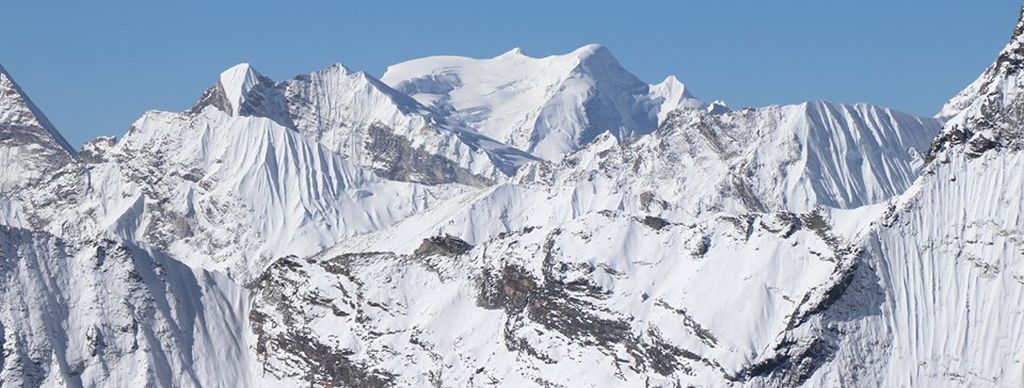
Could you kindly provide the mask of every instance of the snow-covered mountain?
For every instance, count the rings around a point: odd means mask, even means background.
[[[824,102],[812,102],[796,105],[728,110],[721,106],[675,110],[655,133],[622,145],[609,135],[555,164],[534,164],[519,173],[519,181],[573,186],[580,190],[623,194],[637,202],[642,195],[650,201],[683,207],[689,214],[726,209],[734,212],[784,210],[803,212],[822,206],[847,209],[877,203],[904,191],[915,179],[931,142],[941,126],[940,120],[915,117],[888,109],[864,104],[848,105]],[[679,174],[701,170],[703,174]]]
[[[518,48],[491,59],[476,59],[448,56],[429,57],[406,62],[389,67],[382,80],[396,89],[409,95],[450,121],[472,128],[490,137],[545,159],[554,160],[585,145],[602,133],[609,132],[619,139],[624,140],[653,131],[668,112],[679,107],[701,105],[674,76],[657,85],[648,85],[624,69],[607,49],[599,45],[587,45],[568,54],[537,58],[530,57]]]
[[[729,381],[741,386],[783,385],[809,379],[810,373],[779,364],[784,357],[823,362],[811,336],[795,344],[783,339],[806,330],[811,316],[823,310],[857,267],[861,251],[853,237],[884,208],[876,205],[853,210],[827,209],[819,196],[790,201],[777,182],[811,180],[823,161],[812,151],[831,146],[841,163],[828,170],[858,185],[835,183],[853,193],[879,196],[907,188],[940,123],[870,106],[813,103],[722,113],[714,109],[679,109],[658,131],[625,145],[608,135],[558,163],[531,164],[511,183],[464,195],[377,232],[354,238],[304,264],[291,259],[278,263],[258,289],[256,300],[253,307],[269,350],[258,356],[275,377],[290,381],[327,360],[296,354],[296,339],[287,337],[287,329],[297,324],[318,339],[325,354],[349,353],[349,364],[363,375],[398,385],[425,385],[433,375],[457,385],[477,385],[482,380],[506,385],[611,386],[642,380],[660,387],[678,381],[713,386]],[[460,316],[458,327],[416,317]],[[866,184],[901,173],[906,178],[879,186]],[[749,165],[781,174],[777,177],[748,172]],[[785,148],[797,150],[776,159],[763,157]],[[706,171],[708,176],[683,176],[688,171]],[[298,323],[284,320],[296,316],[307,317]],[[314,303],[322,295],[334,303]],[[315,378],[329,381],[329,371]],[[434,290],[429,299],[416,296]],[[456,357],[436,349],[452,349]]]
[[[5,308],[0,317],[0,341],[3,345],[0,383],[33,386],[212,386],[255,385],[262,380],[255,372],[248,327],[249,291],[243,286],[258,278],[271,260],[288,255],[310,255],[354,235],[370,232],[421,211],[468,187],[448,184],[431,186],[382,179],[368,169],[357,167],[322,145],[267,118],[229,115],[212,106],[184,113],[148,112],[121,139],[99,138],[87,144],[79,154],[65,153],[34,170],[49,173],[8,175],[11,186],[0,193],[0,253],[0,297]],[[26,147],[33,158],[49,158],[52,151],[43,144]],[[9,155],[25,143],[0,143],[0,149]]]
[[[931,119],[866,104],[820,102],[741,109],[697,101],[675,77],[649,86],[625,70],[604,47],[591,45],[568,54],[535,59],[516,49],[495,58],[429,57],[391,66],[381,80],[337,65],[277,83],[244,64],[226,70],[188,112],[147,112],[120,138],[100,137],[75,152],[1,67],[0,76],[0,386],[353,386],[656,386],[756,387],[1017,386],[1024,384],[1024,228],[1024,160],[1020,144],[1023,20],[993,66]]]
[[[211,107],[197,114],[151,112],[135,123],[127,135],[107,150],[96,154],[103,162],[90,166],[91,181],[104,187],[97,190],[112,198],[102,198],[103,207],[132,206],[131,218],[121,217],[118,233],[160,247],[190,264],[242,272],[235,277],[241,279],[253,277],[273,258],[289,255],[311,255],[348,237],[369,232],[426,209],[440,199],[463,189],[459,186],[446,185],[430,186],[381,179],[369,170],[352,165],[348,160],[317,143],[264,118],[227,116]],[[119,186],[123,189],[113,192],[109,189]]]
[[[364,72],[354,72],[339,64],[277,83],[258,73],[249,64],[241,64],[224,71],[215,85],[205,92],[192,112],[199,113],[208,105],[234,116],[266,117],[284,127],[298,132],[343,156],[352,163],[372,169],[381,176],[391,179],[435,184],[456,182],[480,186],[513,174],[520,165],[534,159],[531,155],[493,140],[469,128],[453,126],[440,122],[424,107],[411,98],[396,91]]]

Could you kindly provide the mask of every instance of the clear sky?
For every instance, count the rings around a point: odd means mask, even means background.
[[[448,54],[489,58],[518,46],[534,57],[566,52],[590,42],[606,45],[626,68],[652,84],[674,73],[702,100],[723,99],[733,107],[820,100],[874,103],[921,115],[932,115],[951,96],[979,75],[1006,43],[1020,10],[1020,0],[637,0],[630,1],[520,0],[352,1],[304,0],[248,1],[194,0],[155,1],[125,0],[73,1],[4,1],[0,29],[0,61],[75,146],[97,135],[121,135],[146,109],[186,110],[225,68],[246,61],[277,81],[337,63],[380,76],[389,64],[427,55]]]

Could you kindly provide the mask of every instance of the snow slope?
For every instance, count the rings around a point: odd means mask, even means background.
[[[307,317],[296,324],[310,329],[322,354],[344,355],[345,364],[369,380],[400,385],[424,384],[430,376],[458,385],[471,385],[482,379],[496,384],[523,385],[614,386],[640,380],[663,386],[677,380],[712,386],[728,381],[755,386],[782,386],[805,382],[832,352],[822,353],[806,326],[856,268],[859,250],[847,241],[880,213],[878,208],[829,212],[811,206],[801,213],[786,212],[781,201],[773,212],[735,200],[736,206],[711,206],[698,213],[686,208],[689,192],[673,193],[672,186],[708,189],[708,185],[677,181],[680,177],[704,167],[678,162],[696,147],[683,139],[701,136],[702,126],[683,120],[624,147],[608,134],[559,163],[538,164],[523,171],[515,182],[467,193],[379,231],[351,239],[306,263],[284,260],[274,266],[256,298],[282,304],[255,310],[263,320],[258,329],[272,351],[258,355],[264,367],[285,381],[331,382],[331,373],[303,377],[301,370],[320,370],[325,357],[295,354],[298,340],[287,336],[285,316]],[[924,151],[929,140],[919,132],[937,131],[937,123],[867,106],[818,104],[750,110],[745,117],[777,117],[779,111],[794,111],[789,119],[735,121],[760,123],[764,129],[749,125],[715,133],[774,139],[787,130],[797,143],[796,129],[856,139],[886,123],[885,134],[897,139],[918,137],[915,146]],[[771,153],[779,143],[738,140],[731,144],[757,145],[735,154]],[[912,150],[882,155],[889,163],[911,159]],[[782,359],[808,360],[815,367],[803,372]],[[461,325],[435,327],[448,316],[460,316]],[[707,154],[725,158],[727,149],[702,146]],[[813,129],[808,122],[842,122]],[[325,295],[336,304],[312,302]],[[537,179],[546,171],[557,179]],[[848,125],[868,121],[876,127]],[[676,114],[711,114],[692,110]],[[463,245],[466,251],[445,251]],[[914,174],[908,161],[906,174]]]

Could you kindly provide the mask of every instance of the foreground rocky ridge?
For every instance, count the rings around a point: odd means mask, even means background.
[[[760,351],[769,347],[796,359],[816,357],[777,339],[802,325],[804,317],[826,304],[832,284],[842,282],[858,251],[822,227],[819,214],[748,214],[743,220],[723,217],[695,225],[662,225],[612,212],[598,212],[555,227],[533,227],[502,234],[463,253],[454,252],[421,254],[330,252],[305,260],[289,258],[276,263],[255,289],[253,316],[259,337],[268,344],[260,355],[264,368],[288,382],[330,383],[332,374],[305,375],[305,371],[322,369],[330,357],[344,358],[346,365],[359,365],[364,374],[386,376],[386,381],[397,386],[429,384],[432,378],[455,385],[507,384],[511,385],[604,386],[642,380],[654,385],[672,385],[674,381],[709,384],[722,381],[755,382],[782,368],[754,366],[774,363]],[[323,350],[317,354],[280,351],[312,340]],[[720,303],[738,307],[729,311],[719,310]],[[457,320],[427,318],[457,315]],[[741,267],[743,272],[722,276]]]
[[[277,83],[243,65],[227,70],[187,113],[149,112],[120,139],[100,138],[74,153],[5,72],[0,72],[0,133],[12,134],[0,146],[22,172],[3,175],[0,201],[0,385],[57,386],[622,386],[1012,386],[1024,383],[1021,298],[1024,293],[1020,216],[1022,179],[1016,111],[1021,106],[1015,61],[1024,29],[1019,27],[994,66],[943,110],[943,119],[916,118],[880,107],[819,102],[733,110],[721,103],[701,104],[673,79],[654,86],[635,82],[602,47],[588,46],[566,56],[539,59],[514,51],[493,59],[429,58],[390,68],[386,83],[339,65]],[[568,92],[522,102],[533,92],[485,101],[464,99],[495,81],[480,63],[565,64],[564,70],[517,82],[559,85]],[[580,116],[554,126],[494,124],[549,116],[551,103],[577,102]],[[599,116],[614,125],[602,129],[580,126]],[[608,112],[635,98],[642,110]],[[486,106],[474,117],[462,109]]]

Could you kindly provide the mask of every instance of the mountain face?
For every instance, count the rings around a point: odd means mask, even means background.
[[[864,262],[875,273],[851,279],[851,288],[869,289],[883,297],[881,309],[867,319],[857,322],[836,324],[840,331],[849,333],[838,342],[838,363],[859,363],[874,372],[854,377],[833,368],[830,378],[846,383],[935,386],[1021,386],[1024,382],[1024,352],[1017,344],[1024,342],[1024,313],[1019,307],[1024,299],[1024,249],[1020,211],[1024,203],[1020,117],[1024,97],[1018,91],[1024,79],[1020,73],[1024,25],[1023,16],[1008,46],[982,76],[952,100],[939,115],[952,116],[935,141],[927,168],[911,188],[891,201],[876,227],[864,232]]]
[[[337,65],[277,83],[244,64],[228,69],[187,112],[146,112],[121,138],[99,137],[75,153],[6,72],[0,69],[0,341],[0,386],[312,386],[709,386],[761,387],[1018,386],[1024,384],[1023,250],[1020,208],[1024,208],[1024,167],[1020,139],[1022,21],[996,63],[945,107],[938,118],[920,118],[873,105],[821,102],[739,109],[697,101],[675,77],[651,86],[631,75],[601,46],[587,46],[565,55],[532,59],[517,49],[490,60],[435,56],[391,66],[381,80]]]
[[[244,313],[248,302],[247,292],[223,274],[191,268],[165,255],[136,246],[107,239],[76,242],[46,233],[5,226],[0,226],[0,334],[0,382],[5,386],[220,386],[250,385],[252,373],[245,368],[251,364]]]
[[[602,133],[609,132],[618,139],[624,140],[653,131],[667,112],[682,106],[698,106],[702,103],[693,98],[682,84],[672,76],[660,85],[648,85],[624,69],[606,48],[598,45],[587,45],[565,55],[537,58],[530,57],[518,48],[491,59],[482,60],[447,56],[418,59],[389,67],[382,80],[398,90],[409,95],[451,121],[477,130],[485,135],[545,159],[554,160],[585,145]]]

